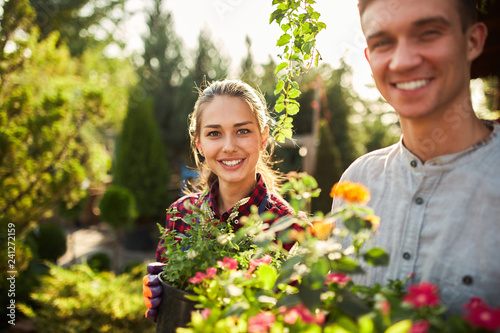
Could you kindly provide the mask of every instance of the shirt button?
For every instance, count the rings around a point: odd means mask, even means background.
[[[415,203],[418,205],[422,205],[424,202],[423,198],[419,197],[418,196],[415,200]]]
[[[469,275],[467,275],[463,277],[462,281],[464,285],[472,285],[473,281],[473,278]]]
[[[412,160],[410,163],[411,167],[415,168],[415,166],[416,168],[418,164],[416,160]]]
[[[408,260],[410,260],[411,256],[412,255],[408,252],[405,252],[403,255],[403,259]]]
[[[239,224],[239,220],[237,219],[235,220],[234,221],[233,223],[236,225]]]

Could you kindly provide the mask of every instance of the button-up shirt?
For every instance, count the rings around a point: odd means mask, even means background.
[[[218,209],[216,199],[219,192],[219,183],[217,179],[211,186],[207,194],[201,193],[197,193],[184,196],[173,203],[167,211],[166,220],[166,230],[175,230],[180,233],[185,232],[189,226],[181,219],[171,219],[174,217],[182,217],[193,212],[185,207],[186,201],[200,208],[204,202],[208,202],[208,205],[213,214],[214,219],[218,219],[221,223],[232,223],[234,232],[242,227],[238,220],[243,216],[248,216],[251,212],[251,206],[260,206],[262,202],[265,205],[264,210],[274,213],[276,218],[265,222],[270,224],[280,217],[294,215],[294,210],[279,194],[273,193],[267,189],[266,183],[261,175],[257,173],[257,185],[248,195],[249,200],[238,207],[238,215],[234,219],[228,220],[234,207],[221,214]],[[156,253],[156,257],[157,261],[165,261],[161,258],[165,248],[162,246],[164,242],[162,238],[159,243]],[[294,228],[300,229],[299,225],[294,224]],[[289,248],[286,244],[284,248]]]
[[[492,131],[487,139],[464,151],[458,153],[437,157],[423,163],[400,142],[389,147],[366,154],[354,162],[346,171],[341,179],[362,183],[371,191],[371,199],[368,204],[382,219],[373,245],[385,248],[390,253],[390,264],[386,267],[366,267],[367,274],[353,277],[356,283],[365,285],[386,284],[389,279],[404,279],[414,273],[408,284],[430,281],[439,287],[441,300],[448,308],[450,313],[460,313],[463,305],[473,297],[480,297],[491,306],[500,307],[500,125],[488,123]],[[341,203],[334,199],[333,207]]]

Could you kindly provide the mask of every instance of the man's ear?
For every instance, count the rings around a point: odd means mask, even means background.
[[[364,54],[366,59],[368,62],[369,64],[370,62],[369,53],[368,48],[365,48],[364,50]]]
[[[483,22],[478,22],[469,27],[466,34],[467,42],[467,52],[468,60],[472,61],[479,57],[483,51],[485,41],[487,37],[488,31],[486,26]]]

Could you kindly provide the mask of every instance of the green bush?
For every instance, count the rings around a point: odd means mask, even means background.
[[[113,185],[108,188],[101,199],[99,206],[101,218],[107,223],[111,225],[114,229],[118,229],[122,227],[130,227],[137,214],[136,210],[135,199],[131,191],[124,187],[116,185]]]
[[[153,100],[149,97],[139,101],[130,100],[126,118],[123,123],[123,129],[117,141],[115,163],[113,167],[113,183],[127,188],[133,193],[136,201],[139,219],[144,222],[156,222],[162,218],[169,201],[168,197],[169,167],[166,157],[166,150],[162,142],[158,126],[153,115]]]
[[[67,248],[67,244],[66,235],[61,226],[53,222],[42,223],[32,230],[28,232],[26,242],[31,248],[38,260],[46,260],[54,262],[66,252]]]
[[[42,278],[41,285],[30,295],[36,304],[31,307],[25,304],[19,304],[19,310],[32,319],[39,330],[48,333],[99,332],[154,332],[154,324],[143,317],[145,308],[142,296],[142,278],[133,278],[128,274],[116,275],[110,272],[95,272],[86,265],[74,265],[69,270],[51,264],[50,274]]]
[[[95,272],[110,271],[111,269],[111,259],[109,255],[107,253],[103,252],[97,252],[93,254],[87,259],[87,265]]]

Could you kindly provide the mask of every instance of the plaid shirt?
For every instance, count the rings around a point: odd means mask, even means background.
[[[230,215],[232,208],[222,214],[219,213],[216,201],[219,191],[219,184],[217,179],[212,185],[206,195],[201,198],[202,193],[191,194],[184,196],[173,203],[169,209],[173,208],[177,208],[174,215],[167,212],[166,221],[166,229],[171,230],[175,229],[178,233],[183,233],[189,226],[180,219],[172,222],[172,216],[180,217],[193,212],[185,208],[185,203],[189,202],[199,207],[206,201],[214,214],[214,218],[219,219],[221,223],[226,223]],[[269,192],[263,178],[259,173],[257,176],[258,182],[256,186],[249,195],[249,200],[238,208],[239,213],[236,218],[232,220],[234,231],[238,230],[241,226],[239,219],[243,216],[249,216],[251,206],[259,206],[264,199],[268,194],[268,201],[265,210],[274,213],[277,217],[273,220],[268,221],[270,224],[282,216],[294,215],[294,210],[281,196]],[[161,258],[165,248],[162,246],[164,242],[162,238],[158,245],[156,253],[156,261],[166,261]],[[289,249],[294,244],[286,244],[285,248]],[[294,224],[294,228],[300,229],[300,225]]]

